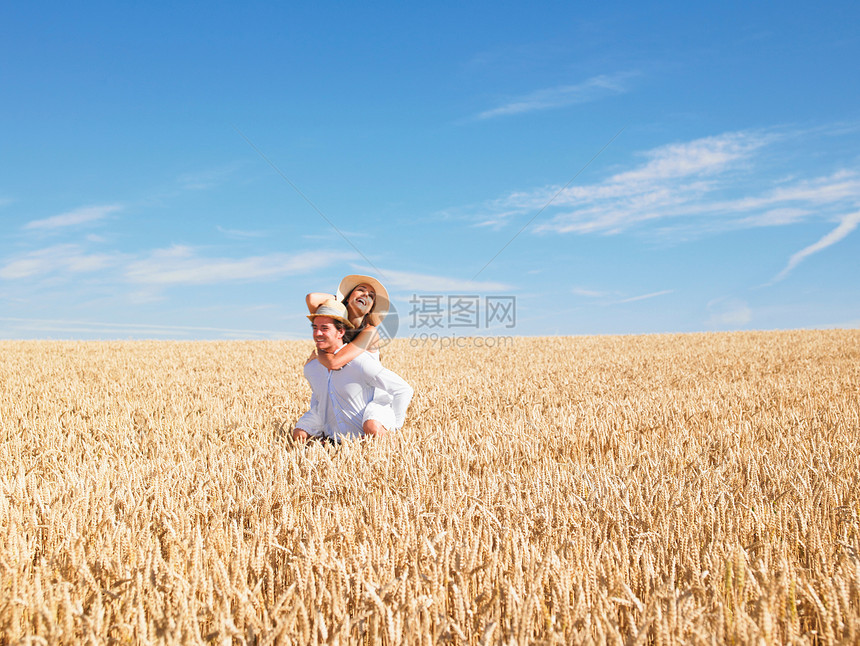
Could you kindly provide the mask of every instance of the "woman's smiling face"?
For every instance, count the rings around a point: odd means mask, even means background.
[[[369,285],[365,283],[361,283],[352,290],[349,296],[346,304],[351,317],[362,317],[371,311],[376,299],[376,295],[374,289]]]

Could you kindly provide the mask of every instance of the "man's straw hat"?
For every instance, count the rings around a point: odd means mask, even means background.
[[[347,318],[348,314],[346,306],[341,302],[333,300],[328,300],[319,306],[314,313],[307,315],[307,318],[313,321],[316,317],[321,316],[329,317],[338,321],[344,324],[351,329],[355,327]]]
[[[341,280],[336,296],[338,301],[342,301],[354,288],[363,283],[372,287],[375,293],[373,313],[379,316],[381,321],[387,314],[390,306],[388,293],[384,286],[376,279],[372,277],[364,275],[348,275]]]

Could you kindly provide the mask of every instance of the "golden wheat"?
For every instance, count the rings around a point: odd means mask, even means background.
[[[414,385],[416,392],[404,430],[379,442],[294,448],[286,435],[310,400],[300,369],[310,342],[0,342],[0,643],[415,643],[858,643],[860,637],[860,330],[618,337],[519,338],[502,347],[449,347],[398,340],[384,350],[384,362]]]

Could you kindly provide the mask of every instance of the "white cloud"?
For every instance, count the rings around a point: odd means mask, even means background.
[[[833,230],[814,243],[792,255],[786,266],[769,284],[773,284],[782,280],[799,264],[808,257],[840,241],[854,231],[860,223],[860,212],[854,212],[843,217],[839,225]]]
[[[388,270],[376,272],[387,288],[418,292],[445,293],[473,293],[496,292],[510,290],[511,286],[505,283],[460,279],[443,276]],[[360,271],[370,271],[365,268]]]
[[[339,245],[345,238],[348,241],[357,238],[373,238],[373,234],[368,231],[352,231],[337,228],[339,229],[325,229],[323,233],[315,234],[303,234],[301,238],[309,241],[330,240],[335,240]]]
[[[230,238],[237,238],[241,239],[246,238],[258,238],[265,235],[265,231],[257,231],[233,229],[224,228],[219,225],[215,227],[219,232]]]
[[[182,174],[177,179],[177,183],[181,189],[194,191],[211,189],[216,187],[221,184],[242,165],[238,162],[220,167],[205,170]]]
[[[761,194],[728,201],[716,201],[707,206],[710,210],[728,213],[740,213],[753,212],[761,209],[792,210],[807,209],[860,200],[860,174],[854,170],[843,169],[829,175],[810,179],[796,179],[786,180],[781,186]],[[755,222],[756,218],[754,217],[748,221]]]
[[[89,253],[77,244],[62,244],[34,251],[13,258],[0,267],[0,279],[16,280],[61,274],[103,273],[106,279],[144,286],[141,290],[131,293],[136,303],[160,299],[159,290],[165,286],[212,284],[276,278],[289,275],[318,271],[333,264],[354,259],[354,255],[325,251],[316,251],[293,254],[280,253],[238,258],[213,258],[200,255],[196,249],[185,246],[176,246],[152,251],[143,256],[115,253]]]
[[[594,101],[608,95],[625,93],[628,89],[628,80],[632,74],[616,74],[614,75],[600,75],[589,79],[579,84],[559,86],[538,90],[524,96],[515,98],[498,107],[482,112],[475,117],[480,120],[555,108]]]
[[[520,215],[538,213],[549,206],[549,213],[556,214],[547,221],[535,227],[535,231],[549,231],[565,233],[619,233],[641,222],[697,213],[725,188],[724,176],[733,174],[747,164],[755,151],[773,140],[773,136],[750,132],[739,132],[658,147],[643,154],[647,161],[636,168],[613,175],[600,183],[573,186],[560,190],[560,186],[547,186],[531,191],[519,191],[485,203],[476,209],[477,226],[501,227]]]
[[[23,227],[26,229],[47,230],[53,230],[61,228],[94,222],[103,219],[112,213],[122,209],[121,205],[114,204],[112,205],[106,205],[82,207],[71,211],[43,219],[31,221]]]
[[[167,249],[154,250],[146,258],[132,262],[125,268],[125,276],[128,281],[141,284],[162,285],[197,285],[271,278],[319,270],[350,257],[340,253],[320,251],[306,252],[298,254],[273,254],[240,258],[210,258],[199,256],[194,249],[186,246],[174,246]]]
[[[0,321],[11,323],[13,327],[23,328],[30,336],[35,332],[56,332],[78,334],[92,334],[110,338],[134,336],[138,337],[157,336],[174,338],[188,336],[199,337],[199,333],[221,337],[234,338],[260,337],[265,338],[284,338],[284,331],[224,328],[203,326],[158,325],[139,323],[113,323],[68,319],[47,319],[0,317]]]
[[[618,304],[634,302],[645,300],[661,296],[670,294],[674,292],[674,290],[661,290],[663,291],[654,292],[642,295],[626,298],[621,300],[615,301],[615,304]]]
[[[844,169],[825,177],[804,180],[792,185],[776,189],[770,194],[768,199],[769,203],[788,202],[798,202],[818,204],[834,203],[846,200],[857,200],[860,195],[860,176],[856,171]]]
[[[786,134],[746,131],[730,133],[662,146],[642,154],[646,160],[637,167],[614,174],[600,182],[565,188],[546,186],[530,191],[515,192],[470,209],[477,226],[502,227],[546,209],[546,221],[536,223],[533,230],[538,232],[616,235],[659,222],[662,228],[649,231],[664,238],[687,239],[713,233],[754,227],[783,226],[815,218],[839,219],[860,207],[860,172],[849,167],[816,177],[783,176],[777,180],[759,177],[759,166],[778,167],[780,150],[775,150],[764,156],[764,149],[792,139]]]
[[[130,291],[126,294],[126,299],[130,304],[137,305],[142,305],[160,302],[165,300],[166,298],[162,291],[156,287],[146,286],[142,289]]]
[[[116,264],[120,257],[116,254],[94,254],[86,253],[80,246],[73,244],[62,244],[24,254],[8,262],[0,268],[0,278],[8,280],[20,279],[59,272],[76,273],[96,272],[107,268]]]
[[[798,222],[803,220],[814,214],[813,210],[807,209],[785,207],[767,210],[759,214],[752,215],[737,221],[737,225],[742,228],[762,227],[773,226],[782,226]]]
[[[682,144],[673,144],[661,147],[646,153],[648,161],[638,168],[617,174],[598,184],[571,187],[562,191],[553,203],[553,208],[560,211],[549,222],[537,227],[537,231],[574,232],[580,233],[599,232],[612,234],[621,232],[642,222],[694,214],[703,215],[702,209],[708,210],[709,202],[726,186],[721,177],[746,163],[754,152],[768,141],[768,137],[754,133],[729,133],[716,137],[709,137]]]
[[[729,165],[749,157],[752,152],[766,144],[770,138],[760,134],[747,132],[738,132],[703,138],[689,142],[665,145],[644,154],[650,160],[642,167],[613,176],[607,183],[620,188],[628,187],[639,182],[650,182],[690,176],[711,175],[725,170]]]
[[[591,298],[601,298],[609,295],[605,292],[591,290],[579,287],[575,287],[571,290],[574,295],[586,297]]]
[[[739,328],[748,324],[752,319],[752,311],[746,302],[735,298],[719,298],[711,301],[707,304],[707,308],[710,313],[710,316],[707,322],[708,327],[721,329],[730,328]]]

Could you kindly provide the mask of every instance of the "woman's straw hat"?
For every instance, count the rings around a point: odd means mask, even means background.
[[[376,279],[372,277],[364,275],[348,275],[342,279],[338,288],[337,295],[338,301],[342,301],[354,288],[360,284],[366,284],[372,287],[375,293],[373,313],[377,315],[382,319],[387,315],[390,305],[388,293],[384,286]]]
[[[345,305],[339,301],[329,300],[319,306],[314,313],[307,315],[307,318],[313,321],[315,317],[322,316],[328,317],[337,320],[346,325],[350,330],[355,326],[349,321],[347,309]]]

